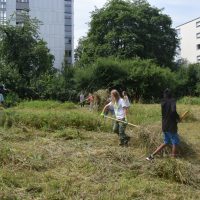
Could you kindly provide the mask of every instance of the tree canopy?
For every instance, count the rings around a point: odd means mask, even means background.
[[[0,80],[5,83],[7,83],[7,86],[19,94],[23,97],[29,96],[31,88],[31,83],[37,80],[41,75],[53,70],[53,64],[54,56],[50,54],[50,52],[45,41],[40,38],[38,30],[39,30],[39,21],[35,19],[31,19],[29,16],[25,15],[23,17],[23,24],[20,26],[12,23],[12,18],[8,21],[6,25],[0,25],[0,63],[1,67],[0,72]]]
[[[111,0],[100,9],[95,9],[91,15],[91,21],[89,24],[90,28],[87,37],[82,38],[76,51],[76,58],[81,64],[85,64],[89,62],[93,62],[97,57],[108,57],[113,56],[122,59],[129,59],[137,57],[144,59],[154,59],[156,63],[162,66],[170,67],[172,64],[178,42],[175,29],[171,27],[172,23],[171,18],[167,15],[163,14],[161,10],[155,7],[152,7],[147,1],[141,0]]]

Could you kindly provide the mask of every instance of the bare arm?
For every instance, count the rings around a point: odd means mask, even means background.
[[[124,112],[125,116],[125,119],[127,119],[127,114],[128,110],[127,107],[123,107]]]
[[[106,109],[107,111],[110,105],[110,103],[106,104],[108,105],[105,105],[104,109],[103,107],[102,113],[105,113]]]

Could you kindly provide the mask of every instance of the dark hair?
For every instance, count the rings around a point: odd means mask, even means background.
[[[168,88],[165,89],[163,94],[164,98],[168,98],[166,99],[172,98],[172,94],[170,89]]]

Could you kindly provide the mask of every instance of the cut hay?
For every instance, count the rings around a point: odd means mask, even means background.
[[[163,135],[160,126],[156,125],[154,126],[142,127],[139,129],[135,129],[134,133],[136,133],[136,139],[135,143],[141,148],[145,150],[147,154],[151,153],[159,146],[163,143]],[[197,152],[193,149],[191,144],[187,142],[180,136],[180,144],[178,148],[178,154],[182,157],[187,157],[196,156]],[[163,157],[163,156],[170,155],[171,153],[171,147],[165,147],[159,155]]]
[[[190,112],[184,117],[183,121],[186,122],[194,122],[198,121],[198,120],[194,114]]]
[[[178,159],[170,158],[172,159],[165,159],[157,160],[149,166],[146,172],[152,176],[161,178],[177,182],[183,184],[189,185],[198,186],[198,183],[200,183],[200,180],[198,176],[196,176],[196,172],[198,171],[197,167],[196,167],[187,161],[182,160]]]
[[[95,92],[94,93],[94,106],[97,111],[98,109],[98,111],[103,109],[103,108],[106,104],[107,102],[108,104],[109,92],[109,91],[105,89],[100,89],[102,90],[99,90]]]

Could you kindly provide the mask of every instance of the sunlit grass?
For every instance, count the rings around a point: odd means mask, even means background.
[[[161,124],[160,105],[156,104],[148,105],[138,104],[134,104],[129,111],[128,120],[135,124],[141,125],[142,129],[127,127],[127,134],[131,136],[130,146],[127,148],[118,147],[118,136],[112,133],[111,121],[101,118],[97,112],[91,112],[86,108],[82,109],[78,106],[67,108],[68,103],[63,104],[56,102],[38,102],[22,103],[17,107],[6,110],[0,130],[0,199],[36,199],[40,200],[47,199],[97,199],[101,200],[108,199],[150,199],[198,199],[200,195],[199,184],[200,186],[200,149],[199,134],[200,106],[178,104],[177,109],[180,114],[189,109],[191,114],[187,120],[179,124],[179,132],[184,143],[181,158],[173,160],[169,158],[170,152],[168,150],[163,158],[157,157],[153,163],[146,162],[145,157],[162,141]]]

